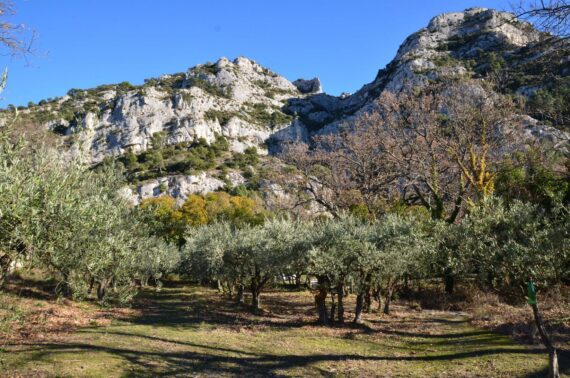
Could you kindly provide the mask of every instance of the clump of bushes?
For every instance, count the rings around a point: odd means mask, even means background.
[[[246,111],[248,116],[251,121],[260,125],[267,126],[273,128],[277,126],[289,123],[292,121],[293,117],[282,112],[278,108],[274,108],[269,111],[268,106],[264,104],[258,103],[252,104],[250,103],[246,105],[250,108]]]
[[[193,142],[170,145],[166,145],[166,135],[163,131],[154,134],[151,140],[152,148],[139,154],[128,152],[122,156],[115,159],[109,158],[94,168],[101,169],[108,166],[114,166],[122,171],[128,183],[136,183],[161,176],[165,174],[191,174],[215,168],[218,160],[229,150],[229,143],[223,136],[217,135],[215,141],[209,143],[202,137]]]
[[[230,119],[234,117],[239,116],[239,113],[211,109],[207,111],[206,110],[205,117],[207,119],[213,121],[217,120],[220,124],[220,125],[224,125],[228,123]]]
[[[230,88],[224,87],[219,87],[201,78],[197,77],[193,77],[189,79],[189,85],[197,87],[210,94],[217,97],[231,98],[231,92]]]
[[[226,160],[224,165],[229,168],[240,168],[243,170],[249,167],[254,167],[258,165],[259,161],[259,156],[257,152],[257,148],[253,146],[245,149],[243,153],[234,153],[231,160]]]

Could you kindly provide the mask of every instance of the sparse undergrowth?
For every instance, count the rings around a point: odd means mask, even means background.
[[[42,312],[47,320],[48,328],[44,334],[32,333],[6,341],[0,356],[3,376],[39,375],[46,376],[154,376],[160,375],[273,376],[477,376],[524,377],[542,376],[547,364],[546,357],[540,348],[516,344],[509,337],[471,326],[464,313],[421,309],[416,306],[396,305],[390,316],[375,313],[365,314],[365,324],[361,326],[319,327],[314,324],[315,313],[311,293],[304,291],[274,291],[267,293],[263,312],[255,314],[222,298],[213,289],[179,284],[157,292],[153,289],[144,290],[136,301],[133,309],[116,312],[98,310],[91,305],[74,305],[72,315],[61,310],[69,308],[70,304],[34,299],[22,299],[12,294],[2,294],[2,303],[9,300],[27,308],[27,313]],[[54,319],[73,318],[78,311],[87,322],[76,324],[73,333],[52,327]],[[562,359],[562,374],[569,374],[566,361]],[[350,295],[347,308],[352,308],[354,298]]]

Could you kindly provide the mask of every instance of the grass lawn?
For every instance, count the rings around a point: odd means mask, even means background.
[[[364,314],[365,324],[361,326],[319,327],[314,324],[315,314],[311,293],[305,292],[271,292],[263,296],[264,314],[254,315],[219,296],[214,290],[191,286],[168,287],[159,292],[144,291],[136,301],[134,311],[120,320],[114,316],[106,322],[95,320],[70,332],[49,334],[37,340],[7,342],[0,353],[0,376],[92,376],[97,377],[162,376],[325,376],[500,377],[542,377],[546,371],[547,359],[542,350],[515,343],[505,336],[474,328],[463,314],[437,311],[415,311],[396,304],[392,315]],[[562,372],[568,374],[568,367],[562,363]],[[348,301],[347,310],[354,304]]]

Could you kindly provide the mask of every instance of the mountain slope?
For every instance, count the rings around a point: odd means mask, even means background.
[[[297,114],[310,126],[323,132],[334,132],[341,121],[352,120],[360,114],[369,111],[371,106],[380,96],[383,91],[398,92],[405,87],[421,86],[437,80],[458,80],[469,78],[492,80],[497,83],[497,90],[504,93],[526,95],[529,99],[529,114],[548,122],[561,130],[570,130],[570,117],[560,120],[552,120],[541,116],[542,110],[535,98],[542,93],[555,94],[562,103],[569,87],[570,62],[568,42],[552,44],[552,36],[537,31],[529,23],[518,21],[512,14],[484,8],[472,8],[463,12],[443,14],[433,18],[426,27],[409,36],[400,47],[394,59],[383,69],[379,71],[377,77],[354,94],[340,98],[322,95],[290,101],[287,111],[291,114]],[[551,133],[560,134],[557,130],[549,129]],[[536,122],[531,121],[532,127],[538,126]]]
[[[90,90],[71,89],[66,96],[49,101],[42,101],[39,105],[20,111],[16,122],[20,125],[31,124],[49,130],[65,139],[75,152],[79,152],[93,163],[100,163],[105,157],[121,155],[127,152],[140,153],[151,147],[152,138],[155,133],[162,132],[165,144],[177,144],[203,138],[210,142],[214,140],[216,134],[223,135],[230,140],[232,150],[241,152],[249,146],[261,146],[271,133],[291,123],[292,119],[280,110],[288,98],[304,96],[308,92],[321,90],[318,81],[296,81],[297,86],[247,58],[240,57],[232,62],[224,58],[213,64],[198,65],[187,72],[146,80],[143,86],[133,86],[128,83],[101,86]],[[5,119],[10,120],[12,116],[9,111],[5,113]]]
[[[527,116],[521,118],[527,138],[547,138],[563,148],[570,146],[570,112],[567,99],[570,94],[570,61],[567,42],[552,43],[553,37],[535,30],[529,23],[519,21],[511,14],[483,8],[474,8],[461,12],[435,16],[426,27],[409,36],[400,47],[394,59],[372,81],[353,94],[336,97],[322,93],[319,79],[289,81],[243,56],[232,61],[224,58],[213,64],[199,65],[185,72],[148,80],[141,87],[124,83],[87,90],[70,90],[66,96],[20,110],[14,123],[15,110],[3,111],[0,119],[3,124],[35,136],[37,140],[48,141],[96,165],[118,158],[129,170],[130,183],[136,183],[139,198],[167,193],[182,198],[193,192],[204,192],[255,181],[257,190],[260,186],[259,169],[248,163],[255,154],[277,154],[284,142],[307,141],[316,133],[336,132],[342,123],[353,121],[372,109],[384,91],[397,92],[404,88],[421,86],[434,81],[472,78],[495,82],[495,91],[507,94],[520,94],[528,97]],[[278,170],[278,162],[263,158],[261,171]],[[272,191],[279,190],[264,182]]]

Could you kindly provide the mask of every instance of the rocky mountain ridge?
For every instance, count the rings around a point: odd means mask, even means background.
[[[461,12],[444,14],[434,17],[426,27],[409,36],[400,47],[394,59],[372,81],[353,94],[336,97],[323,93],[319,79],[291,81],[242,56],[232,61],[222,58],[215,63],[199,65],[185,72],[147,80],[139,87],[126,83],[102,86],[89,90],[70,90],[66,96],[20,110],[16,122],[25,130],[27,126],[47,130],[54,136],[59,146],[95,165],[126,154],[139,156],[156,147],[194,145],[197,140],[213,143],[220,135],[228,141],[230,152],[240,154],[253,148],[261,155],[278,153],[283,143],[294,141],[307,141],[316,133],[335,132],[343,122],[353,121],[370,110],[383,91],[399,92],[405,87],[417,87],[439,79],[458,80],[469,77],[485,80],[491,76],[509,73],[498,90],[508,93],[519,93],[531,98],[544,90],[558,91],[567,87],[570,70],[570,58],[557,50],[540,45],[551,37],[534,29],[529,23],[519,21],[511,14],[483,8],[474,8]],[[177,174],[159,169],[158,177],[148,180],[137,187],[139,199],[166,193],[182,198],[190,193],[216,190],[229,185],[242,185],[245,181],[241,172],[231,171],[220,178],[219,172]],[[523,118],[526,137],[547,139],[562,147],[570,145],[570,137],[558,123],[550,126],[534,118],[532,111]],[[4,125],[13,123],[13,110],[5,110],[0,118]]]

